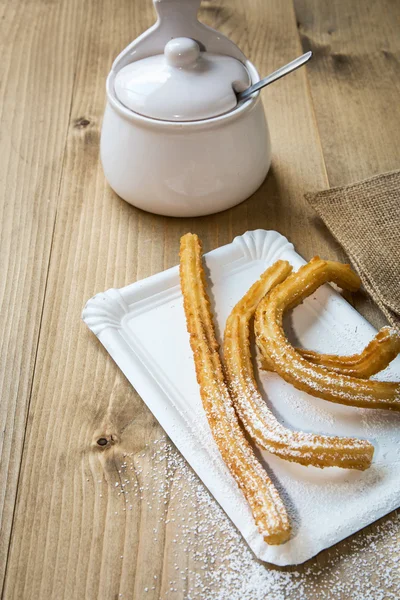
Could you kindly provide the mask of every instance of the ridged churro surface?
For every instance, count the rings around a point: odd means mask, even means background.
[[[201,256],[201,247],[198,237],[193,234],[187,234],[181,238],[180,257],[180,278],[187,324],[203,406],[213,435],[222,457],[250,505],[255,521],[266,542],[270,544],[279,544],[285,542],[290,536],[290,525],[287,513],[278,492],[261,465],[258,461],[239,424],[224,377],[214,330],[209,301],[205,287],[205,279]]]
[[[334,402],[358,407],[400,410],[400,383],[384,382],[357,378],[332,371],[308,361],[288,342],[283,330],[282,321],[285,311],[298,305],[324,283],[333,282],[343,289],[354,291],[358,289],[360,282],[358,277],[349,266],[315,257],[271,291],[259,304],[255,316],[255,327],[257,344],[267,364],[283,378],[297,388],[315,396]]]
[[[373,375],[385,369],[397,356],[400,352],[400,333],[394,327],[384,326],[376,335],[361,353],[346,356],[342,356],[333,354],[325,354],[302,348],[296,348],[299,354],[304,358],[310,362],[341,374],[349,375],[363,379],[368,379]],[[265,370],[270,370],[271,366],[266,360],[261,357],[260,364],[261,368]]]
[[[363,470],[369,467],[373,456],[373,446],[367,441],[348,438],[333,437],[293,431],[286,428],[277,421],[260,394],[255,380],[250,348],[249,333],[249,323],[261,299],[278,284],[285,280],[292,270],[288,262],[278,261],[269,268],[236,305],[227,320],[224,338],[224,359],[227,379],[234,406],[245,428],[250,436],[260,447],[279,456],[284,459],[302,464],[323,467],[336,466]]]

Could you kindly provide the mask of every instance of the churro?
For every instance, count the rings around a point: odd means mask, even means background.
[[[287,340],[282,327],[283,315],[285,311],[298,305],[321,285],[327,282],[335,282],[339,287],[352,291],[357,290],[360,284],[358,276],[351,270],[350,266],[331,261],[325,261],[317,256],[277,286],[259,303],[255,317],[256,340],[260,350],[269,365],[284,379],[299,389],[307,392],[312,395],[334,402],[357,407],[400,410],[400,383],[366,380],[334,372],[306,360]]]
[[[397,356],[400,352],[400,333],[395,328],[386,326],[381,329],[361,353],[345,356],[325,354],[302,348],[296,348],[297,352],[304,358],[310,362],[341,374],[349,375],[363,379],[368,379],[373,375],[385,369]],[[261,356],[260,363],[261,368],[265,370],[270,370],[271,365]]]
[[[262,448],[284,459],[302,464],[320,467],[336,466],[363,470],[369,467],[373,456],[373,446],[367,441],[348,438],[333,437],[293,431],[286,428],[280,424],[269,409],[258,389],[252,364],[249,337],[249,323],[261,299],[274,287],[286,279],[292,269],[287,261],[278,261],[269,268],[236,305],[227,320],[224,338],[224,360],[227,380],[233,403],[244,427],[251,438]]]
[[[237,418],[225,380],[216,340],[208,296],[205,287],[205,277],[201,259],[201,248],[198,236],[191,234],[187,234],[181,238],[180,257],[180,278],[187,324],[203,406],[214,438],[222,457],[241,490],[249,503],[256,523],[266,542],[270,544],[281,544],[290,537],[290,526],[288,516],[277,490],[256,458],[251,447],[245,437]]]

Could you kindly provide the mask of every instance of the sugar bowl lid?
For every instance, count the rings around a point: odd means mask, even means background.
[[[247,88],[251,83],[247,69],[242,62],[230,56],[201,52],[198,44],[194,39],[180,37],[172,39],[165,46],[164,53],[138,60],[122,68],[115,76],[114,88],[117,99],[127,108],[146,117],[170,121],[193,121],[211,118],[232,111],[237,106],[236,91],[241,91]]]

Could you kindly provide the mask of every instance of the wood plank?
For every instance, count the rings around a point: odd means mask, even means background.
[[[322,4],[317,0],[295,0],[296,15],[303,48],[312,50],[314,54],[308,70],[311,89],[330,186],[343,185],[381,173],[399,168],[400,103],[396,101],[400,93],[400,38],[399,34],[400,4],[394,0],[383,0],[378,3],[371,0],[354,0],[350,3],[345,0],[337,0]]]
[[[79,320],[83,305],[94,293],[112,287],[119,287],[177,263],[180,235],[191,229],[200,235],[207,251],[252,228],[274,228],[289,236],[306,258],[316,253],[331,257],[340,256],[340,251],[317,224],[303,197],[303,192],[326,187],[327,180],[304,69],[265,91],[264,98],[274,146],[273,167],[270,176],[258,192],[241,206],[216,216],[197,219],[169,219],[146,214],[125,204],[107,188],[98,159],[98,145],[104,101],[104,81],[113,56],[153,20],[149,0],[118,2],[87,0],[66,152],[30,410],[4,597],[8,599],[51,598],[136,598],[168,598],[257,597],[261,590],[272,597],[284,597],[287,582],[301,580],[308,599],[319,598],[319,588],[329,593],[333,577],[339,578],[343,564],[332,551],[313,563],[316,568],[302,567],[292,576],[259,564],[168,441],[158,424],[95,339]],[[293,7],[278,0],[224,1],[205,2],[201,15],[208,24],[215,25],[239,43],[264,75],[301,51]],[[341,554],[352,556],[352,545],[340,544]],[[97,439],[109,440],[106,446],[98,446]],[[253,596],[242,592],[254,588]],[[344,568],[351,570],[351,559]]]
[[[299,30],[304,50],[312,49],[314,56],[308,68],[311,90],[330,187],[358,181],[383,172],[399,169],[400,107],[398,100],[400,92],[400,38],[399,34],[400,12],[400,3],[395,0],[384,0],[377,2],[370,0],[338,0],[322,3],[317,0],[294,0]],[[378,327],[385,324],[385,319],[368,297],[360,297],[357,306],[369,320]]]
[[[2,588],[22,453],[23,441],[39,332],[62,167],[63,153],[68,125],[74,78],[74,68],[79,32],[80,2],[72,1],[59,7],[44,0],[0,3],[0,39],[1,56],[0,73],[0,124],[2,151],[0,166],[0,304],[1,308],[0,373],[0,589]]]

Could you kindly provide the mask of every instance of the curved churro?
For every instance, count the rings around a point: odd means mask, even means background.
[[[268,364],[287,381],[299,389],[307,392],[312,395],[334,402],[358,407],[400,410],[400,383],[373,381],[368,381],[346,375],[339,374],[309,362],[294,349],[285,337],[282,325],[282,319],[285,311],[299,304],[325,282],[330,281],[345,289],[355,291],[360,286],[360,280],[348,265],[322,260],[316,257],[273,289],[260,303],[256,311],[255,326],[257,343]]]
[[[292,269],[287,261],[278,261],[269,268],[236,305],[227,320],[224,338],[224,359],[226,370],[226,375],[234,406],[247,432],[259,446],[284,459],[306,465],[321,467],[336,466],[364,470],[370,466],[374,450],[372,445],[367,441],[348,438],[331,437],[291,431],[280,424],[269,409],[259,392],[255,380],[250,350],[249,333],[249,322],[253,315],[260,300],[274,287],[286,279]]]
[[[310,362],[341,374],[349,375],[363,379],[367,379],[373,375],[385,369],[397,356],[400,352],[400,334],[395,328],[386,326],[381,329],[361,353],[347,356],[331,355],[319,353],[311,350],[296,348],[297,352],[304,358]],[[261,357],[260,363],[261,369],[270,370],[271,365]]]
[[[225,382],[211,315],[209,301],[205,288],[205,278],[201,260],[201,248],[198,236],[191,234],[187,234],[181,238],[180,257],[180,279],[188,330],[203,404],[211,430],[222,457],[250,505],[256,523],[266,542],[270,544],[281,544],[290,537],[290,524],[285,508],[275,487],[256,458],[251,447],[245,438],[239,423]]]

